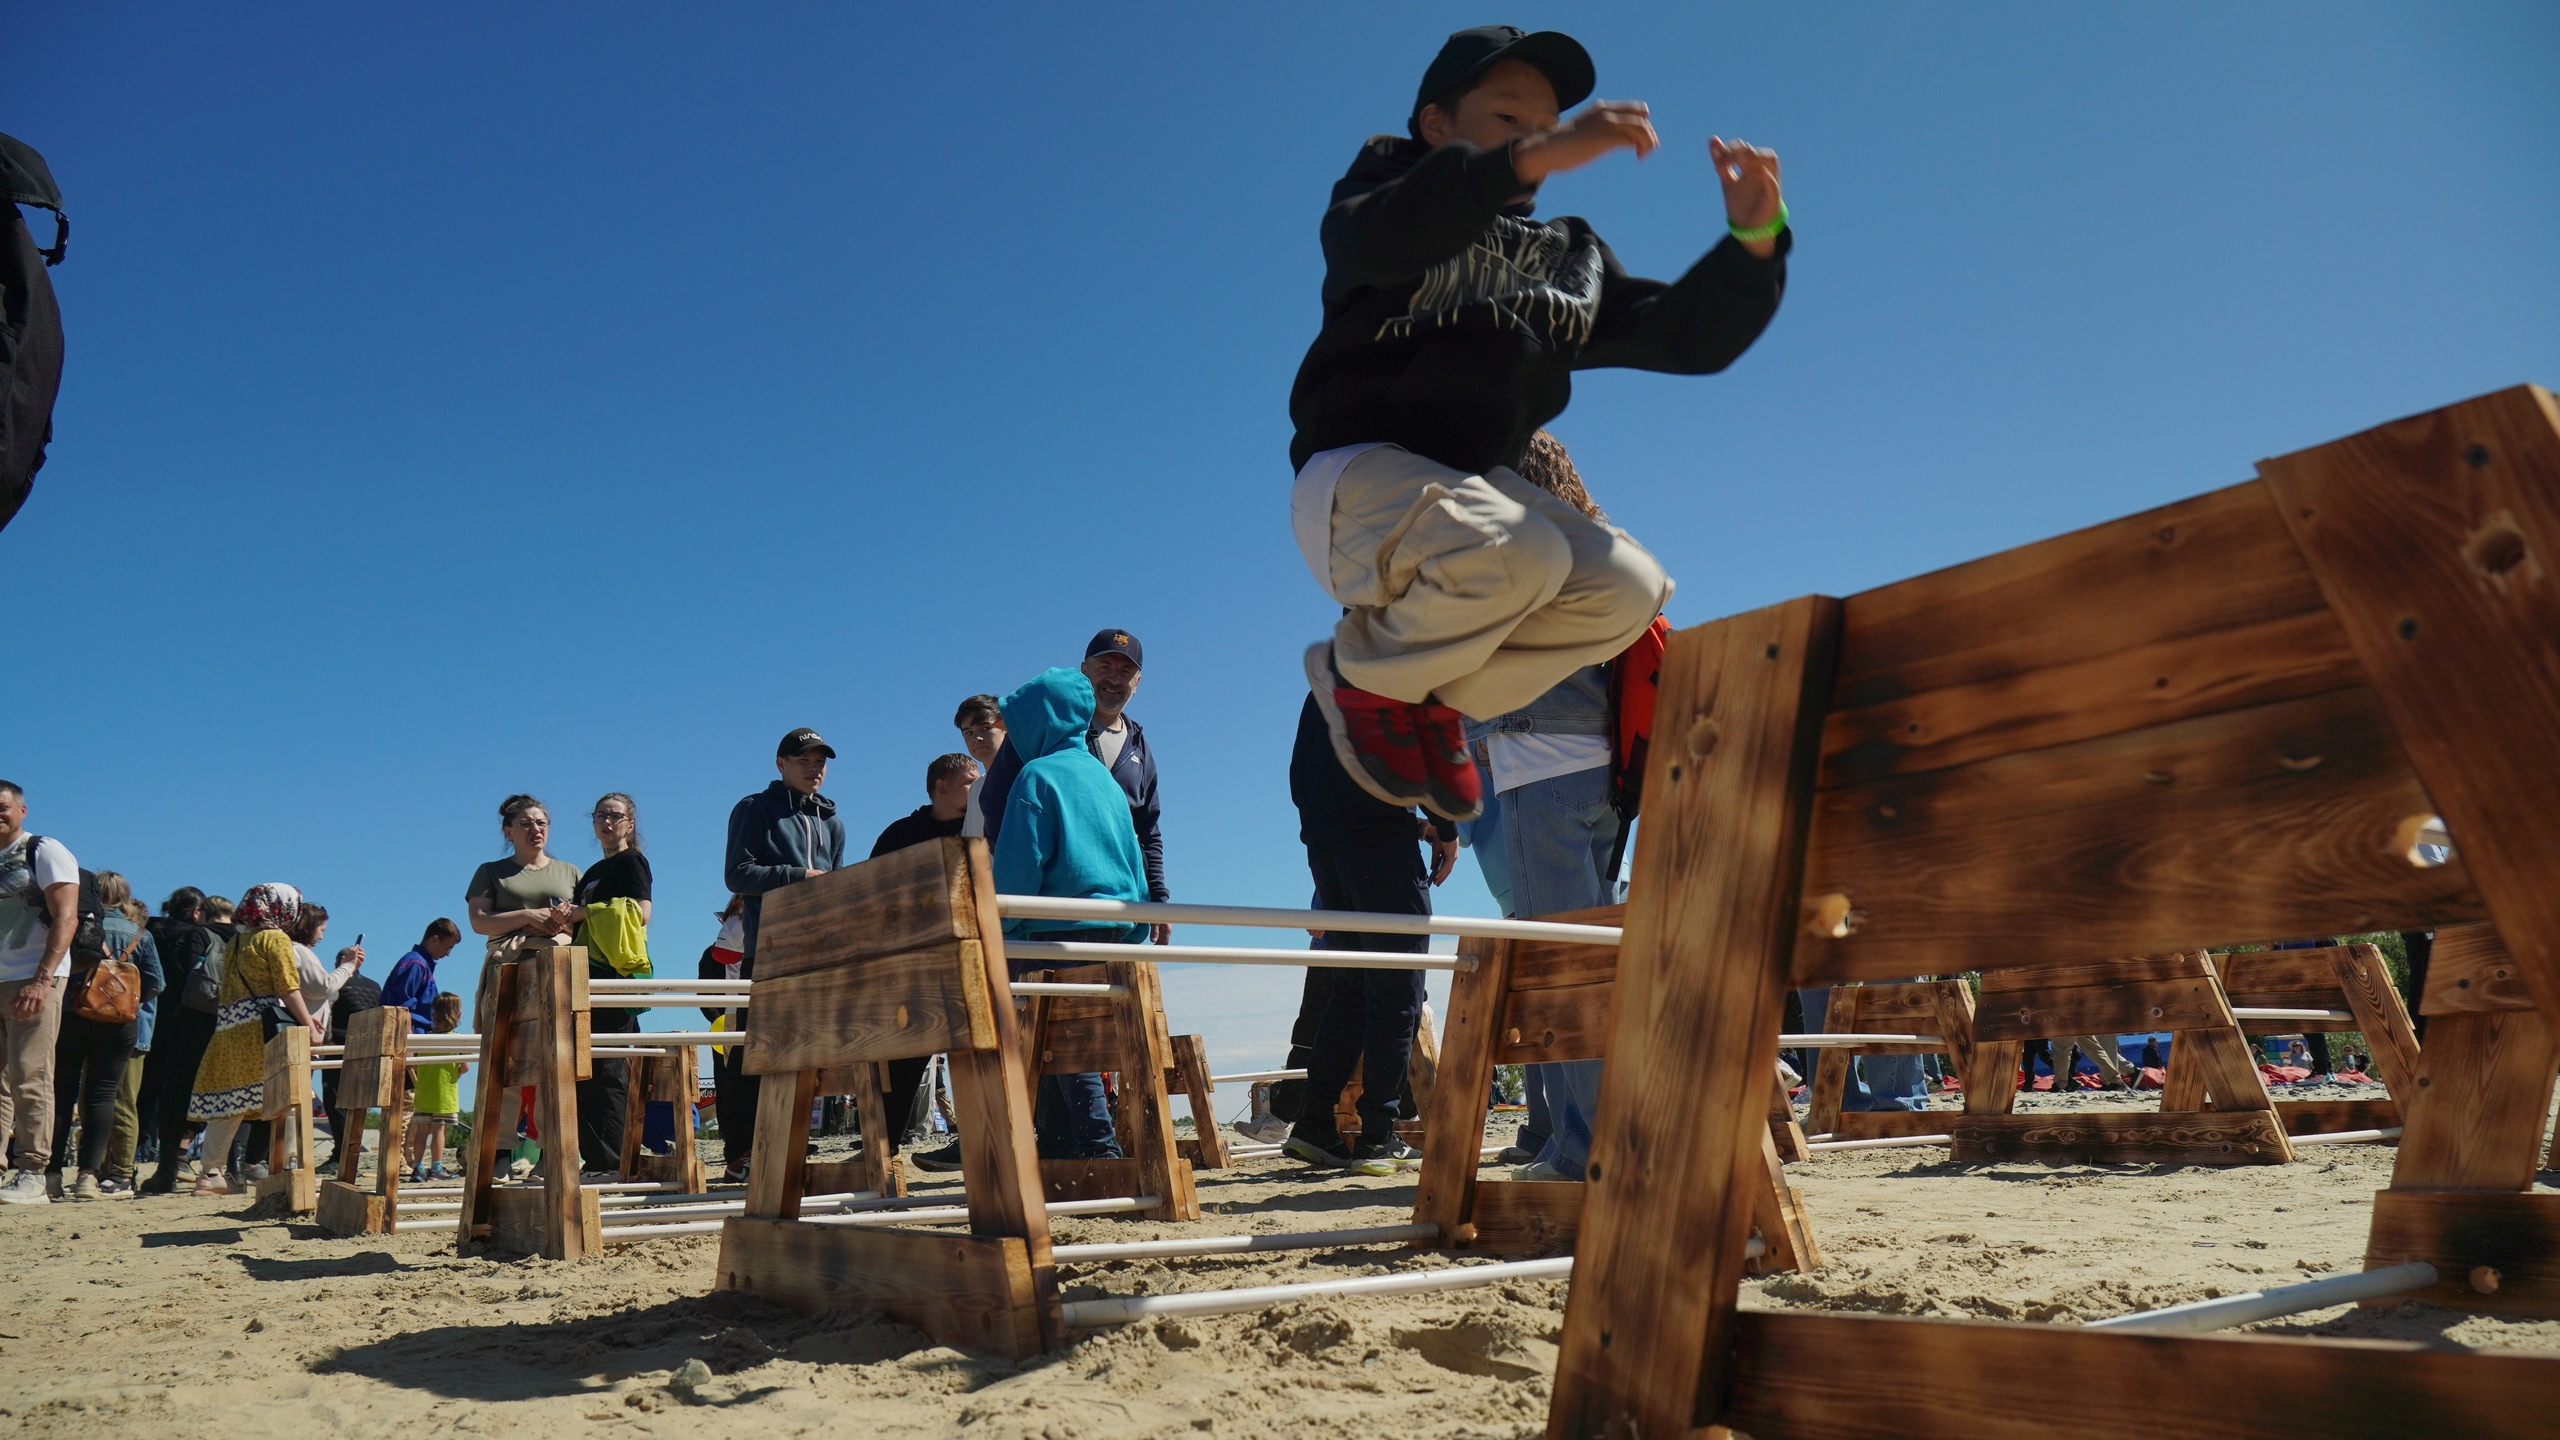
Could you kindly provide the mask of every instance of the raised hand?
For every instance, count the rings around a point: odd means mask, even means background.
[[[1513,168],[1522,180],[1534,185],[1552,174],[1581,167],[1619,148],[1633,148],[1641,160],[1661,144],[1643,102],[1597,101],[1555,130],[1522,138],[1512,145]]]
[[[1764,227],[1777,218],[1782,202],[1779,159],[1774,152],[1737,139],[1731,142],[1711,136],[1710,150],[1723,193],[1730,225],[1747,231]],[[1764,258],[1775,252],[1775,237],[1765,240],[1744,242],[1751,252]]]

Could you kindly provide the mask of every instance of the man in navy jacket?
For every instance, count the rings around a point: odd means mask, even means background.
[[[739,975],[752,979],[762,894],[841,867],[846,830],[833,802],[818,794],[835,751],[812,729],[800,726],[784,735],[776,751],[777,781],[736,803],[729,820],[722,876],[729,891],[743,897],[744,951]],[[742,1070],[744,1047],[732,1045],[721,1056],[715,1072],[722,1115],[753,1117],[760,1099],[760,1078]],[[723,1126],[728,1179],[744,1176],[748,1135],[729,1135]],[[750,1012],[740,1011],[737,1029],[749,1029]]]

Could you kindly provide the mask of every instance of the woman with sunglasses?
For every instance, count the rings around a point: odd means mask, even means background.
[[[590,818],[603,858],[584,871],[576,890],[577,943],[587,948],[591,978],[613,979],[646,972],[613,967],[589,924],[589,911],[615,900],[633,901],[642,925],[640,957],[645,961],[645,927],[651,908],[653,878],[637,827],[636,802],[626,793],[612,791],[595,802]],[[576,1084],[582,1167],[588,1175],[618,1174],[628,1092],[628,1061],[602,1058],[593,1060],[591,1078]],[[639,1010],[598,1005],[591,1010],[591,1034],[600,1036],[639,1031]]]

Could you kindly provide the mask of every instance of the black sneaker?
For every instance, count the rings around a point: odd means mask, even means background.
[[[1283,1153],[1310,1165],[1322,1168],[1349,1170],[1354,1166],[1353,1156],[1338,1135],[1316,1138],[1294,1132],[1283,1144]]]
[[[934,1150],[915,1153],[909,1157],[917,1169],[939,1173],[959,1172],[963,1167],[961,1145],[955,1142]]]
[[[1398,1137],[1393,1135],[1381,1140],[1362,1140],[1350,1150],[1352,1173],[1367,1175],[1391,1175],[1400,1171],[1417,1169],[1422,1162],[1422,1155]]]

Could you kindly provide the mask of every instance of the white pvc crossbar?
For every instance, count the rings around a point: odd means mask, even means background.
[[[1807,1151],[1840,1151],[1923,1146],[1952,1146],[1952,1136],[1947,1134],[1817,1141],[1808,1136]]]
[[[2372,1143],[2400,1138],[2403,1133],[2402,1126],[2375,1129],[2357,1130],[2290,1136],[2290,1143],[2296,1147],[2322,1145]]]
[[[1568,1278],[1574,1261],[1564,1257],[1240,1289],[1112,1298],[1067,1303],[1062,1307],[1064,1324],[1071,1329],[1090,1329],[1134,1322],[1148,1317],[1209,1315],[1272,1307],[1316,1296],[1367,1294],[1406,1294],[1479,1287],[1511,1280]]]
[[[1004,918],[1182,924],[1400,934],[1442,934],[1471,937],[1545,940],[1614,945],[1621,941],[1620,927],[1538,921],[1107,900],[997,895],[999,911]]]
[[[1162,1258],[1404,1243],[1438,1239],[1439,1226],[1426,1223],[1352,1229],[1276,1234],[1262,1234],[1053,1246],[1055,1260],[1093,1262],[1123,1259]]]
[[[2188,1303],[2091,1322],[2086,1328],[2136,1333],[2189,1333],[2214,1330],[2433,1287],[2440,1277],[2435,1266],[2424,1262],[2409,1263],[2287,1287]]]
[[[1280,1070],[1209,1076],[1212,1085],[1261,1083],[1305,1078],[1307,1072],[1303,1069]]]
[[[722,1008],[722,1002],[736,999],[739,992],[725,992],[718,994],[643,993],[629,994],[615,992],[596,997],[598,1008],[632,1009],[645,1008]]]
[[[590,994],[659,993],[690,992],[730,994],[747,992],[752,982],[748,979],[694,979],[669,976],[614,979],[592,979],[587,983]]]
[[[1783,1034],[1779,1036],[1779,1048],[1856,1048],[1875,1045],[1945,1045],[1944,1038],[1932,1035],[1883,1033],[1815,1033],[1811,1034]]]
[[[2352,1021],[2356,1018],[2352,1011],[2331,1009],[2264,1007],[2234,1007],[2233,1014],[2239,1021],[2319,1021],[2342,1022]]]
[[[1135,959],[1152,962],[1300,966],[1318,965],[1335,968],[1453,971],[1472,967],[1466,956],[1356,950],[1308,950],[1185,945],[1135,946],[1099,942],[1010,940],[1004,945],[1007,959],[1080,964]]]
[[[969,1216],[966,1206],[947,1206],[885,1210],[847,1204],[846,1213],[802,1217],[800,1223],[861,1227],[887,1226],[905,1224],[934,1225],[966,1222]],[[725,1218],[668,1223],[606,1226],[600,1230],[603,1240],[612,1241],[718,1233],[725,1224]],[[1115,1199],[1053,1202],[1044,1207],[1049,1215],[1112,1213],[1148,1209],[1162,1203],[1158,1197],[1144,1196]]]
[[[1122,997],[1128,994],[1127,986],[1095,983],[1039,982],[1013,982],[1009,988],[1014,995],[1104,997]],[[1125,951],[1130,947],[1114,947]]]

